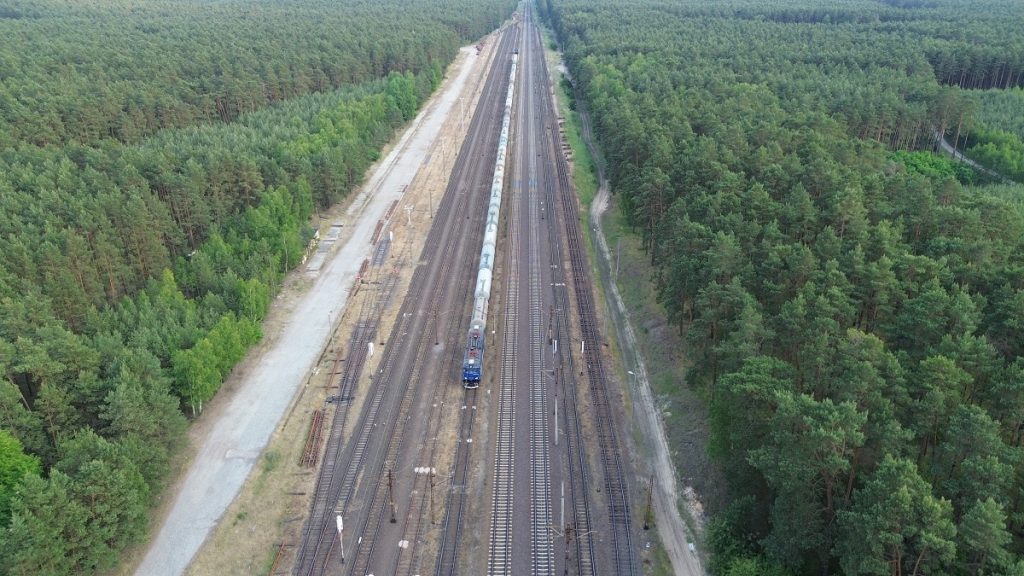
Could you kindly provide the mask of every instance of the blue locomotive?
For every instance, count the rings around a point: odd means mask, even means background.
[[[484,346],[484,334],[481,326],[473,325],[468,333],[467,342],[462,371],[462,380],[466,388],[478,388],[481,377]]]

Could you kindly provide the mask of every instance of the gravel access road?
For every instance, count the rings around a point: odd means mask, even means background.
[[[170,491],[175,501],[136,572],[138,576],[176,576],[183,574],[215,524],[238,493],[276,427],[320,355],[347,301],[349,290],[364,258],[369,255],[370,239],[378,219],[382,218],[393,201],[398,200],[431,149],[446,117],[456,103],[477,56],[475,49],[465,48],[466,56],[458,70],[451,70],[453,77],[432,97],[354,199],[345,216],[345,229],[332,257],[324,264],[310,287],[296,297],[291,315],[273,343],[257,352],[259,357],[242,362],[253,367],[231,377],[241,378],[226,406],[205,437],[197,441],[197,452],[182,480]],[[305,274],[304,269],[292,273]]]

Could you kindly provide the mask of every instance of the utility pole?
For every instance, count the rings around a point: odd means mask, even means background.
[[[553,326],[552,327],[553,321],[553,306],[549,306],[549,321],[547,331],[547,336],[548,344],[551,344],[553,336],[552,334]]]
[[[564,529],[565,545],[564,575],[568,576],[569,558],[569,554],[570,544],[573,536],[574,528],[572,524],[566,524]]]
[[[392,471],[390,468],[388,471],[388,487],[390,506],[391,510],[391,514],[390,523],[397,523],[396,512],[396,507],[394,497],[393,480],[393,476]]]
[[[434,508],[433,497],[433,491],[435,483],[435,473],[433,468],[431,468],[430,476],[429,481],[429,501],[431,524],[436,524]]]
[[[649,483],[646,506],[643,529],[648,530],[650,525],[652,512],[652,498],[654,478],[652,473]]]

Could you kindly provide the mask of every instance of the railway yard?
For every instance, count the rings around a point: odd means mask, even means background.
[[[411,245],[390,246],[381,233],[364,280],[356,325],[331,372],[337,380],[311,507],[290,563],[295,574],[630,574],[639,572],[628,483],[603,367],[601,340],[581,238],[576,200],[569,180],[539,34],[529,18],[502,31],[482,94],[420,255]],[[512,60],[521,54],[518,90],[513,99],[509,167],[489,318],[481,388],[462,389],[458,376],[472,304],[475,274]],[[400,303],[393,262],[418,261],[404,297]],[[385,330],[383,312],[392,303],[399,306],[392,325]],[[367,357],[374,342],[383,343],[377,362],[367,365]],[[313,421],[311,438],[319,434],[320,423]]]
[[[444,141],[431,149],[409,189],[420,196],[394,202],[374,230],[369,255],[362,264],[332,338],[280,429],[292,429],[293,446],[274,455],[289,460],[276,475],[287,479],[274,485],[287,495],[259,512],[268,491],[256,471],[243,497],[230,510],[189,571],[195,574],[244,572],[254,565],[225,565],[222,555],[246,524],[256,532],[250,513],[273,526],[262,539],[277,537],[274,556],[262,569],[274,574],[489,574],[641,574],[640,523],[636,511],[644,499],[620,440],[624,410],[617,386],[610,382],[579,216],[540,35],[528,10],[480,46],[479,81],[468,103],[460,99],[460,118],[447,120],[465,135],[460,149]],[[502,122],[509,117],[508,158],[496,187],[502,198],[485,335],[482,378],[478,389],[464,389],[460,377],[491,190]],[[423,190],[433,195],[423,211]],[[304,441],[294,442],[296,429],[301,429]]]

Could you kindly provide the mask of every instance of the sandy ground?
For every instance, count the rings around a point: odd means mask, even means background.
[[[316,403],[318,395],[296,394],[311,387],[311,377],[319,375],[323,365],[332,366],[338,347],[348,340],[346,332],[337,343],[330,338],[345,316],[343,312],[362,260],[372,255],[369,240],[377,223],[395,200],[401,201],[392,221],[427,221],[427,206],[435,208],[446,183],[433,177],[420,177],[421,167],[453,162],[471,111],[470,95],[480,87],[472,72],[479,69],[475,48],[461,51],[445,82],[390,151],[373,169],[367,184],[345,204],[330,211],[321,223],[322,235],[333,224],[344,224],[333,251],[317,272],[307,272],[304,267],[291,275],[264,324],[265,339],[234,371],[219,394],[189,433],[192,447],[183,475],[164,495],[169,501],[161,513],[162,524],[135,573],[142,576],[183,574],[215,525],[228,536],[217,539],[228,544],[197,563],[202,573],[253,573],[267,570],[274,555],[264,544],[261,552],[250,549],[247,562],[227,567],[219,554],[253,537],[258,541],[301,528],[301,518],[287,517],[264,523],[248,520],[259,516],[260,502],[278,503],[291,497],[298,503],[282,506],[286,512],[303,511],[301,489],[289,494],[274,493],[266,479],[275,471],[295,465],[308,425],[308,417],[294,418],[300,399],[310,395]],[[252,504],[225,514],[262,455],[262,466],[251,476]],[[279,447],[263,452],[286,412],[289,416],[284,424],[300,422],[298,432],[292,431]],[[311,484],[312,471],[292,471],[296,486]],[[397,237],[394,244],[407,253],[411,248]],[[411,233],[406,239],[421,238],[426,234]],[[453,120],[443,129],[450,112]],[[320,394],[328,392],[321,382]]]
[[[625,341],[619,343],[624,353],[630,353],[635,359],[629,397],[633,400],[633,414],[637,425],[642,432],[651,456],[650,466],[655,478],[655,489],[652,495],[652,505],[656,519],[656,525],[676,575],[699,576],[705,574],[695,550],[689,543],[693,541],[680,514],[677,504],[680,500],[675,471],[660,412],[655,403],[642,357],[636,353],[637,345],[629,314],[615,285],[611,283],[603,288],[611,292],[609,300],[615,304],[615,314],[623,318]],[[595,236],[600,257],[610,264],[612,256],[602,228],[602,215],[607,210],[609,198],[608,180],[598,166],[599,190],[590,207],[590,225],[595,227]],[[700,505],[693,497],[693,491],[687,488],[683,502],[691,511],[699,510]],[[587,143],[591,148],[593,144],[587,137]],[[552,83],[557,82],[561,78],[553,78]],[[564,70],[559,64],[555,69]]]
[[[652,457],[650,464],[655,478],[652,502],[658,530],[676,575],[697,576],[704,574],[699,558],[689,544],[693,539],[688,532],[677,505],[680,501],[675,472],[660,412],[655,404],[642,356],[634,353],[635,360],[633,368],[635,376],[632,380],[633,413],[647,443]],[[608,190],[607,181],[602,175],[598,193],[591,205],[590,220],[597,228],[597,238],[601,256],[609,263],[612,257],[601,227],[601,216],[608,206]],[[635,334],[626,308],[614,284],[610,284],[605,288],[611,291],[619,315],[624,319],[626,341],[621,343],[623,350],[637,350]],[[687,490],[684,502],[691,510],[699,509],[699,503],[691,500],[692,490]]]

